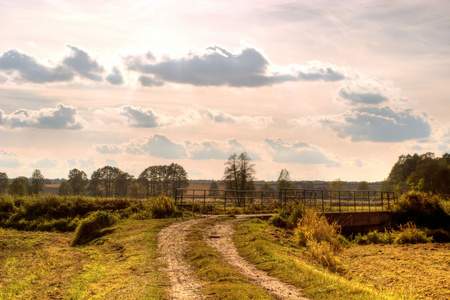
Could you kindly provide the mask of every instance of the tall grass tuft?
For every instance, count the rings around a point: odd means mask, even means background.
[[[269,219],[269,223],[274,226],[282,228],[291,229],[289,230],[295,229],[298,223],[299,219],[301,219],[306,208],[305,204],[293,202],[285,206],[280,210],[278,214],[275,215]]]
[[[299,221],[297,227],[294,231],[294,235],[298,243],[307,248],[306,255],[324,266],[334,269],[340,264],[339,260],[335,254],[342,249],[341,237],[339,235],[339,227],[335,224],[330,224],[324,216],[316,211],[312,208],[308,208],[303,211],[303,216]]]
[[[115,224],[118,220],[117,216],[111,212],[103,211],[96,211],[81,221],[75,231],[74,237],[72,241],[71,246],[83,245],[108,233],[112,230],[104,230],[109,227]]]
[[[152,218],[164,218],[169,217],[174,215],[176,211],[176,208],[174,200],[170,198],[163,196],[158,196],[160,197],[155,197],[149,200],[149,205],[150,203],[149,210],[150,208]]]

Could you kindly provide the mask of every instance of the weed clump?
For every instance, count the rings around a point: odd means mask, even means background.
[[[329,223],[325,217],[312,208],[308,208],[303,211],[303,216],[299,221],[297,227],[294,231],[294,235],[299,245],[307,247],[306,255],[310,258],[316,261],[322,265],[333,269],[337,267],[340,263],[339,259],[337,258],[336,253],[341,250],[343,246],[341,242],[342,239],[339,234],[339,229],[338,225]]]
[[[111,212],[103,211],[96,211],[81,221],[75,231],[74,237],[72,241],[71,246],[83,245],[93,240],[103,236],[108,233],[112,232],[112,230],[105,230],[115,224],[118,220],[117,216]]]
[[[368,233],[364,235],[358,234],[353,238],[353,242],[357,244],[363,245],[368,244],[407,244],[428,243],[433,241],[433,237],[427,235],[426,231],[419,229],[413,222],[409,222],[405,225],[400,225],[399,230],[397,231],[393,230],[382,232],[374,231]]]
[[[275,215],[269,219],[269,223],[274,226],[281,228],[291,229],[289,230],[295,229],[298,223],[299,219],[301,219],[306,208],[304,204],[294,202],[287,205],[280,210],[279,213]]]

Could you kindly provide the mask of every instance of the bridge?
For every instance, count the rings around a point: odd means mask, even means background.
[[[341,226],[343,232],[350,231],[356,231],[361,232],[373,230],[382,230],[391,226],[391,207],[396,201],[396,196],[394,192],[374,191],[358,191],[340,190],[283,188],[279,191],[247,190],[231,190],[177,189],[175,197],[175,204],[179,209],[208,214],[234,214],[272,213],[275,209],[279,209],[293,202],[315,207],[322,211],[329,221],[336,222]]]

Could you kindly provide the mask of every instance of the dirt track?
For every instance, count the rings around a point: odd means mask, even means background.
[[[170,294],[170,299],[203,299],[206,297],[202,293],[202,282],[196,279],[190,266],[184,261],[183,254],[187,247],[186,236],[194,225],[204,219],[196,219],[183,222],[176,223],[166,228],[161,231],[158,238],[159,246],[159,252],[162,260],[166,265],[166,271],[170,278],[171,285]],[[277,299],[308,299],[301,296],[300,290],[293,286],[286,284],[262,271],[258,269],[239,255],[234,245],[232,238],[234,231],[234,223],[239,221],[239,219],[218,222],[208,228],[205,232],[205,238],[209,246],[221,253],[225,261],[242,274],[252,283],[265,289]]]
[[[176,223],[163,229],[158,236],[158,250],[160,254],[160,258],[164,262],[166,267],[165,271],[169,275],[171,284],[170,293],[170,299],[203,299],[205,298],[201,291],[202,285],[200,281],[194,277],[191,267],[184,261],[183,254],[187,247],[186,237],[190,230],[191,226],[203,220],[203,218]]]
[[[246,277],[250,282],[263,288],[276,297],[280,299],[308,299],[303,297],[302,298],[300,291],[295,287],[282,282],[276,278],[269,275],[265,272],[258,269],[239,255],[232,239],[234,232],[234,223],[239,221],[238,219],[234,219],[216,223],[205,232],[205,237],[209,246],[221,253],[225,261]]]

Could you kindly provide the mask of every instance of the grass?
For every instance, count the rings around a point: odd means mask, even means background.
[[[217,251],[207,246],[203,238],[203,233],[206,227],[210,224],[218,221],[214,219],[203,221],[194,228],[188,236],[189,244],[189,248],[186,254],[186,258],[194,267],[196,276],[205,282],[205,292],[209,299],[273,299],[268,293],[261,288],[250,283],[238,272],[225,262]]]
[[[161,264],[157,259],[157,232],[176,220],[159,219],[157,220],[131,220],[119,222],[114,232],[82,247],[69,247],[74,233],[23,232],[11,229],[0,229],[0,295],[0,299],[103,299],[108,298],[119,299],[168,299],[166,288],[167,276],[160,271]]]
[[[346,271],[341,275],[349,280],[355,280],[367,285],[371,285],[376,289],[382,292],[393,291],[407,299],[450,299],[450,290],[448,287],[448,278],[450,278],[450,244],[443,244],[430,243],[426,244],[392,245],[374,244],[361,246],[350,247],[344,250],[339,256],[343,264],[346,265]]]
[[[349,280],[329,271],[325,268],[312,262],[308,262],[304,250],[293,242],[291,234],[287,234],[285,230],[277,229],[258,219],[244,222],[238,225],[235,237],[235,243],[241,255],[253,263],[259,268],[266,271],[271,275],[279,278],[283,281],[294,285],[303,289],[303,294],[312,299],[399,299],[393,295],[383,294],[370,286],[353,280]]]

